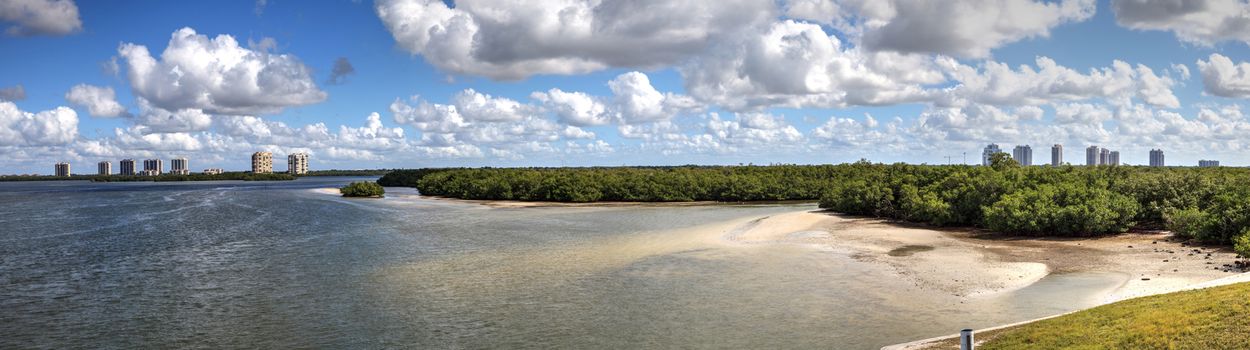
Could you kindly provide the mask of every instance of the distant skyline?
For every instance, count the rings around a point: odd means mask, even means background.
[[[1250,91],[1250,7],[1245,1],[1074,0],[1058,1],[1006,0],[948,1],[879,0],[678,0],[659,2],[580,0],[515,2],[391,0],[377,1],[140,1],[0,0],[0,156],[0,173],[51,173],[57,161],[85,170],[104,160],[188,157],[201,168],[249,169],[252,152],[309,153],[311,169],[455,166],[538,166],[817,163],[869,161],[944,164],[949,160],[976,163],[984,145],[1065,145],[1069,153],[1094,145],[1120,151],[1122,164],[1148,164],[1150,149],[1164,149],[1168,165],[1196,166],[1201,159],[1219,160],[1223,166],[1250,166],[1250,123],[1244,110]]]

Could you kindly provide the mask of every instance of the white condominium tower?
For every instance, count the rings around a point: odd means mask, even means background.
[[[171,174],[188,175],[190,174],[188,158],[183,157],[171,159]]]
[[[308,163],[309,155],[306,153],[296,153],[288,155],[288,173],[292,175],[300,175],[307,174],[308,170]]]
[[[54,172],[55,176],[60,177],[69,177],[71,173],[70,167],[69,163],[62,162],[60,163],[56,163],[54,167]]]
[[[998,153],[1003,153],[997,144],[989,144],[984,148],[982,156],[982,166],[990,166],[990,159],[992,155]]]
[[[1164,155],[1163,151],[1160,149],[1152,149],[1149,153],[1149,166],[1154,167],[1161,167],[1165,166]]]
[[[136,175],[136,171],[135,162],[133,159],[124,159],[119,162],[119,175],[132,176]]]
[[[1120,165],[1120,158],[1119,160],[1120,152],[1118,151],[1112,151],[1109,153],[1108,160],[1108,164],[1106,165],[1112,165],[1116,166]]]
[[[252,155],[252,172],[257,174],[268,173],[273,173],[272,162],[272,154],[269,152],[265,152],[257,152]]]
[[[1017,145],[1013,150],[1013,158],[1016,162],[1022,166],[1032,166],[1032,151],[1030,145]]]
[[[1086,166],[1094,166],[1099,165],[1100,149],[1098,146],[1094,145],[1090,146],[1086,149]]]
[[[1053,144],[1051,151],[1051,165],[1057,167],[1063,165],[1063,146],[1060,144]]]
[[[98,175],[110,175],[112,171],[111,167],[111,163],[108,161],[102,161],[98,163]]]
[[[152,176],[161,175],[163,170],[163,161],[160,159],[148,159],[143,161],[143,175]]]

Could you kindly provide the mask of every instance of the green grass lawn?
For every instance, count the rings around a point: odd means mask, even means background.
[[[1118,302],[1067,315],[994,332],[986,332],[986,342],[977,349],[1250,349],[1250,282],[1226,286],[1145,297]]]

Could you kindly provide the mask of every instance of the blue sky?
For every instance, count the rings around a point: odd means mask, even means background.
[[[986,143],[1033,145],[1036,159],[1048,159],[1049,144],[1065,144],[1067,160],[1079,164],[1083,147],[1093,144],[1122,151],[1124,163],[1144,164],[1149,148],[1164,148],[1172,165],[1194,165],[1198,159],[1219,159],[1226,165],[1248,165],[1244,103],[1250,95],[1248,4],[1238,0],[1192,1],[1188,7],[1169,7],[1166,1],[1090,1],[979,0],[975,1],[737,0],[721,4],[682,0],[652,3],[568,0],[514,4],[492,1],[138,1],[0,0],[0,102],[0,153],[0,173],[50,173],[52,162],[72,161],[76,173],[90,172],[98,160],[189,157],[193,168],[245,169],[251,151],[310,152],[312,169],[450,166],[503,166],[836,163],[866,159],[882,162],[943,163],[966,152],[973,163]],[[340,58],[353,68],[333,83],[331,77]],[[154,70],[137,70],[150,57]]]

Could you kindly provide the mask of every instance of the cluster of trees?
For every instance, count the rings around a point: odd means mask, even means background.
[[[90,180],[94,177],[91,175],[73,175],[66,177],[61,177],[49,175],[0,175],[0,182],[34,181],[79,181]]]
[[[1250,179],[1250,169],[1233,168],[1070,167],[1020,167],[1004,155],[995,159],[991,167],[854,164],[847,166],[861,169],[833,182],[820,201],[821,207],[844,213],[875,216],[936,225],[974,226],[1011,234],[1077,236],[1122,233],[1134,227],[1167,227],[1182,237],[1211,243],[1232,244],[1243,254],[1250,254]]]
[[[199,174],[182,175],[180,174],[165,174],[154,176],[107,175],[93,176],[88,179],[94,182],[127,182],[150,181],[158,182],[179,181],[283,181],[296,180],[295,176],[284,173],[258,174],[247,172],[229,172],[215,175]]]
[[[1080,236],[1126,232],[1132,227],[1169,228],[1182,237],[1213,243],[1231,244],[1250,255],[1250,168],[1161,168],[1120,166],[1098,167],[1021,167],[1005,155],[998,155],[990,167],[859,163],[838,165],[782,166],[669,167],[424,169],[392,172],[378,181],[387,186],[415,186],[422,194],[467,199],[579,202],[608,201],[734,201],[819,200],[820,207],[843,213],[878,217],[943,226],[973,226],[1010,234]]]
[[[358,170],[348,170],[332,169],[330,170],[315,170],[299,176],[382,176],[394,171],[390,169],[380,169]]]
[[[752,201],[814,200],[819,198],[829,179],[838,168],[834,166],[760,166],[714,167],[684,166],[680,167],[507,168],[458,169],[434,169],[384,177],[379,182],[389,186],[414,186],[423,194],[468,199],[576,202],[615,201],[648,202],[683,201],[725,201],[729,202]]]
[[[374,182],[353,182],[346,186],[339,189],[343,197],[380,197],[384,196],[385,191],[382,186]]]
[[[419,180],[426,175],[437,172],[451,170],[456,170],[452,168],[423,168],[419,169],[407,169],[390,171],[382,176],[376,183],[388,187],[416,187]]]

